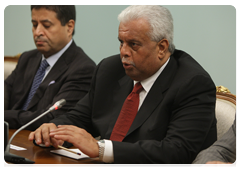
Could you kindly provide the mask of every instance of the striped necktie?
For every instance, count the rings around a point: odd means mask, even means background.
[[[44,59],[41,63],[41,64],[35,76],[33,81],[32,86],[27,99],[24,104],[22,109],[25,110],[27,110],[27,108],[31,100],[37,89],[41,83],[43,78],[44,77],[46,68],[49,66],[48,62]]]

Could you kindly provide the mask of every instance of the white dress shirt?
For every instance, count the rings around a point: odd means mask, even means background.
[[[69,43],[63,48],[58,52],[47,58],[46,61],[48,62],[49,66],[46,68],[44,77],[43,77],[42,81],[43,81],[52,68],[58,60],[62,55],[69,47],[71,44],[73,40],[71,39]],[[45,58],[43,54],[42,53],[42,62]]]
[[[167,61],[155,74],[148,78],[142,81],[141,80],[141,84],[143,88],[143,89],[139,94],[139,104],[138,111],[139,109],[143,103],[143,102],[151,88],[154,83],[159,75],[160,75],[166,66],[170,59],[170,57]],[[104,140],[105,142],[105,148],[103,156],[103,162],[107,163],[111,163],[114,162],[114,156],[112,142],[111,140]],[[139,82],[135,81],[134,80],[134,85]]]

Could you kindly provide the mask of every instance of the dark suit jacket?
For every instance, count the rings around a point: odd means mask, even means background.
[[[202,151],[198,154],[196,158],[193,162],[195,164],[204,164],[208,162],[209,161],[219,161],[229,163],[234,163],[236,160],[236,118],[234,122],[234,123],[224,135],[212,145],[208,148]]]
[[[18,128],[25,124],[45,111],[58,100],[62,99],[66,99],[66,104],[60,109],[52,112],[43,117],[25,129],[34,130],[44,123],[45,123],[67,111],[71,107],[75,106],[78,100],[84,97],[89,90],[92,77],[96,65],[84,52],[80,47],[77,47],[73,40],[69,48],[65,51],[53,67],[40,85],[32,99],[26,111],[21,110],[31,88],[32,83],[41,61],[42,55],[38,50],[34,50],[23,53],[19,59],[18,64],[10,76],[5,80],[4,85],[5,90],[7,90],[9,98],[8,109],[4,111],[4,118],[9,124],[9,128]]]
[[[113,141],[114,163],[191,163],[194,159],[199,151],[211,145],[217,138],[215,112],[216,89],[214,84],[207,72],[191,57],[183,51],[175,50],[174,54],[170,56],[170,61],[155,82],[150,90],[137,114],[133,123],[123,142],[119,142]],[[94,137],[100,135],[102,139],[109,139],[113,128],[121,109],[123,102],[133,88],[133,81],[126,75],[120,59],[119,54],[105,59],[98,65],[94,75],[89,93],[81,100],[76,105],[71,111],[64,115],[51,121],[57,125],[62,124],[70,124],[78,126],[85,129],[93,135]]]

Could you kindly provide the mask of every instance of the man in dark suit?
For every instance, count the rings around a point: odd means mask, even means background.
[[[198,154],[196,158],[193,162],[195,164],[227,164],[225,163],[229,164],[234,163],[236,160],[236,119],[235,119],[232,126],[229,129],[225,134],[212,145],[208,148],[202,151]]]
[[[83,152],[91,157],[97,157],[104,162],[113,163],[191,163],[199,152],[212,144],[216,139],[215,102],[216,98],[215,85],[206,71],[190,56],[186,53],[182,51],[174,49],[173,40],[173,23],[171,14],[166,8],[159,6],[130,6],[123,11],[118,17],[120,21],[118,38],[120,42],[120,55],[112,56],[101,61],[97,67],[91,85],[89,93],[81,100],[76,105],[72,110],[58,118],[51,121],[51,123],[40,126],[35,132],[30,133],[29,140],[35,140],[37,144],[43,143],[48,147],[51,142],[55,148],[58,145],[62,145],[64,141],[71,143]],[[136,117],[131,118],[134,111],[127,112],[135,107],[136,101],[138,105]],[[131,101],[135,101],[130,107],[126,107]],[[101,140],[97,141],[94,137],[101,136]],[[130,127],[128,130],[129,125],[124,122],[130,122]]]
[[[57,101],[61,99],[65,99],[67,104],[59,110],[53,111],[40,119],[28,127],[29,130],[34,130],[39,127],[42,123],[46,123],[65,112],[71,107],[75,106],[78,100],[84,97],[87,93],[89,91],[92,75],[96,66],[94,62],[88,57],[80,47],[77,47],[72,38],[74,32],[75,18],[75,6],[31,6],[32,20],[32,28],[33,36],[37,49],[25,52],[19,58],[18,64],[13,72],[4,82],[4,89],[7,95],[5,98],[8,105],[4,112],[4,120],[8,122],[10,128],[18,128],[25,124],[45,111]],[[36,78],[41,64],[43,60],[47,61],[47,65],[37,86],[33,86],[40,79]],[[33,88],[37,88],[34,93]]]

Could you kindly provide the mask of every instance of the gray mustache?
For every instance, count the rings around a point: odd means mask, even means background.
[[[129,64],[135,66],[135,63],[134,62],[129,60],[124,57],[122,59],[122,63],[124,63]]]
[[[37,37],[33,39],[36,41],[41,41],[46,42],[47,40],[41,37]]]

